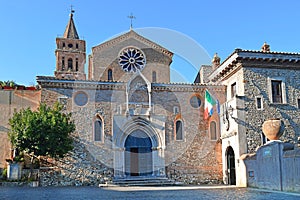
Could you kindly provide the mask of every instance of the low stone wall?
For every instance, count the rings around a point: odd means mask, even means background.
[[[292,151],[288,151],[284,152],[282,162],[282,187],[284,191],[291,191],[300,192],[300,148],[298,148]]]
[[[279,141],[273,141],[259,148],[258,149],[255,154],[246,154],[241,157],[241,160],[243,160],[245,165],[245,176],[247,180],[247,186],[252,187],[261,188],[284,191],[300,192],[300,148],[296,147],[292,144],[288,143],[284,143]]]

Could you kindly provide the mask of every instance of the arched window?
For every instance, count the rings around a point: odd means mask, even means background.
[[[156,82],[157,81],[156,78],[156,71],[153,71],[152,74],[152,82]]]
[[[178,114],[179,112],[179,107],[178,106],[174,106],[173,109],[173,114]]]
[[[108,80],[111,81],[113,80],[113,74],[112,69],[108,69]]]
[[[102,119],[98,116],[97,116],[95,121],[94,122],[94,141],[102,141],[103,135],[103,124]]]
[[[76,71],[78,71],[79,70],[78,65],[78,58],[76,58]]]
[[[175,130],[176,132],[175,131],[176,136],[176,140],[183,140],[183,124],[181,120],[177,120],[179,121],[176,121],[175,126]]]
[[[211,140],[217,140],[217,126],[215,121],[211,121],[210,124],[210,136]]]
[[[65,57],[62,57],[62,71],[66,70],[65,69]]]
[[[71,70],[72,72],[73,68],[73,62],[72,58],[69,58],[68,61],[68,70]]]

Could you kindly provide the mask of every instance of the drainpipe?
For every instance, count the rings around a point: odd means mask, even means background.
[[[11,111],[12,97],[12,91],[8,91],[9,93],[9,103],[8,101],[9,105],[9,114],[8,112],[9,115],[9,119],[11,116]]]

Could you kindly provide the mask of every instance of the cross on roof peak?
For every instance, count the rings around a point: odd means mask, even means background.
[[[75,7],[72,5],[70,5],[70,14],[72,17],[74,12],[75,14],[75,10],[73,8]]]
[[[131,31],[133,27],[133,23],[132,23],[134,18],[135,20],[136,18],[132,13],[127,17],[130,18],[131,22],[130,25],[130,29]]]

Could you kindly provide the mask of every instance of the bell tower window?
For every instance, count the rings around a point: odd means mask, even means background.
[[[62,57],[62,71],[66,70],[65,69],[65,57]]]
[[[69,58],[68,61],[68,70],[73,70],[73,62],[72,58]]]
[[[80,70],[79,69],[78,64],[78,58],[76,58],[76,71]]]

